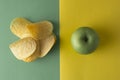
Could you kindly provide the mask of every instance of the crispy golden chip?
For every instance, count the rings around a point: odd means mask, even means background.
[[[51,22],[47,21],[44,21],[36,23],[32,23],[29,21],[23,18],[15,18],[11,23],[10,28],[13,33],[17,36],[22,39],[22,38],[29,37],[33,37],[35,39],[41,39],[45,38],[51,34],[53,30],[53,26]]]
[[[31,34],[34,39],[42,39],[47,37],[52,34],[53,28],[53,26],[51,22],[47,21],[44,21],[40,22],[27,25],[27,27],[29,30]]]
[[[17,36],[22,39],[23,38],[27,37],[31,37],[31,35],[29,31],[26,26],[29,24],[30,24],[32,23],[27,20],[23,18],[15,18],[11,23],[10,28],[13,33]]]
[[[39,57],[40,53],[40,49],[39,40],[35,41],[37,42],[37,48],[36,51],[29,57],[22,60],[25,62],[31,62],[35,60]]]
[[[17,41],[11,44],[10,43],[10,48],[13,54],[16,58],[21,60],[22,59],[28,58],[30,56],[35,52],[37,48],[37,44],[35,40],[33,38],[27,37],[29,38],[25,38]]]
[[[51,49],[55,43],[56,39],[55,35],[53,34],[48,37],[44,39],[41,39],[40,42],[40,50],[41,50],[39,58],[40,57],[44,57],[46,54],[47,56],[47,54]]]
[[[53,27],[52,23],[48,21],[44,21],[36,23],[32,23],[23,18],[15,18],[12,22],[10,26],[11,31],[17,36],[22,39],[20,40],[19,40],[11,44],[10,43],[10,48],[14,56],[18,59],[22,60],[26,62],[30,62],[33,61],[39,57],[43,57],[50,51],[54,44],[56,40],[56,39],[55,35],[52,33],[53,29]]]
[[[47,56],[47,54],[51,49],[55,43],[56,39],[55,35],[53,34],[48,37],[44,39],[38,40],[37,39],[38,42],[36,43],[40,45],[37,47],[37,51],[32,55],[29,57],[25,59],[23,59],[23,61],[28,62],[29,62],[33,61],[39,57],[44,57],[46,54]],[[40,47],[39,48],[39,46],[40,46]]]

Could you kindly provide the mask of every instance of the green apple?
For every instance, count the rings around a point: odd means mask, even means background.
[[[98,34],[95,32],[96,31],[89,27],[82,27],[78,28],[75,32],[74,31],[71,37],[71,42],[74,49],[79,53],[83,54],[87,54],[91,53],[97,49],[95,48],[97,48],[99,43],[99,39]]]

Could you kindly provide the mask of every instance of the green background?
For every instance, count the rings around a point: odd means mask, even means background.
[[[0,0],[0,80],[58,80],[60,79],[59,62],[59,41],[58,37],[59,33],[59,1],[57,0]],[[19,39],[15,36],[15,35],[11,33],[10,28],[10,22],[16,17],[24,17],[34,22],[45,20],[49,20],[53,22],[54,26],[54,31],[57,36],[57,42],[48,55],[43,58],[30,63],[26,63],[18,60],[14,57],[9,48],[9,44]]]

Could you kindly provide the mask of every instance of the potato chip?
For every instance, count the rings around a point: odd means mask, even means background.
[[[29,24],[31,24],[31,22],[23,18],[15,18],[11,23],[10,28],[13,33],[17,36],[22,39],[23,38],[27,37],[31,37],[31,36],[30,32],[26,26]]]
[[[48,53],[51,49],[55,43],[56,39],[55,35],[53,33],[53,27],[52,23],[48,21],[44,21],[35,23],[31,23],[31,22],[23,18],[15,18],[11,23],[10,28],[13,33],[20,38],[21,38],[21,39],[11,44],[10,43],[10,48],[13,54],[17,59],[22,60],[26,62],[30,62],[36,60],[38,58],[44,57],[44,56],[48,54]]]
[[[47,37],[52,34],[53,28],[53,26],[51,22],[47,21],[43,21],[41,22],[35,23],[27,25],[27,27],[31,34],[34,39],[43,39]]]
[[[11,44],[10,43],[10,48],[13,54],[16,58],[21,60],[22,59],[28,58],[30,56],[35,52],[37,48],[37,44],[35,40],[33,38],[27,37],[29,38],[25,38],[17,41]]]
[[[40,57],[44,57],[46,54],[47,56],[47,54],[51,49],[55,43],[56,39],[55,35],[53,34],[48,37],[44,39],[41,39],[40,42],[40,50],[41,50],[39,58]]]
[[[55,35],[53,34],[44,39],[38,40],[36,41],[38,41],[37,44],[39,44],[40,47],[37,47],[38,50],[32,55],[29,57],[25,59],[23,59],[23,61],[28,62],[29,62],[33,61],[39,57],[41,57],[39,58],[43,57],[48,54],[48,53],[51,49],[55,43],[56,39]]]
[[[35,41],[37,42],[37,48],[36,51],[29,57],[22,60],[26,62],[31,62],[37,59],[40,55],[40,49],[39,40]]]

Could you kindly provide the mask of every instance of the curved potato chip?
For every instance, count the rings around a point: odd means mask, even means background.
[[[23,18],[15,18],[11,23],[10,28],[13,33],[20,38],[22,39],[15,42],[10,45],[10,48],[13,53],[14,56],[18,59],[22,60],[26,62],[30,62],[38,58],[39,57],[44,57],[50,50],[54,44],[56,40],[56,38],[54,34],[52,34],[53,28],[53,27],[52,23],[48,21],[44,21],[36,23],[32,23]]]
[[[46,54],[47,56],[47,54],[53,46],[55,44],[56,38],[54,34],[53,34],[48,37],[44,39],[40,40],[40,50],[41,50],[39,58],[40,57],[44,57]]]
[[[11,44],[10,43],[10,48],[13,54],[16,58],[22,60],[20,59],[24,59],[30,56],[35,52],[37,48],[37,44],[35,40],[33,38],[27,37],[29,38],[25,38],[17,41]]]
[[[17,36],[22,39],[23,38],[27,37],[31,37],[31,35],[29,31],[26,26],[29,24],[31,24],[31,22],[30,22],[24,18],[15,18],[11,23],[10,28],[13,33]]]
[[[27,25],[27,27],[29,30],[31,34],[34,39],[42,39],[47,37],[52,34],[53,28],[53,26],[51,22],[47,21],[44,21],[40,22]]]
[[[22,60],[25,62],[31,62],[37,59],[40,54],[40,47],[38,39],[36,42],[37,42],[37,48],[36,51],[29,57]]]

